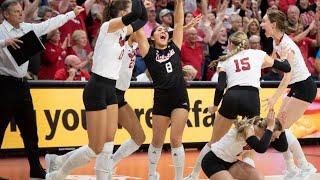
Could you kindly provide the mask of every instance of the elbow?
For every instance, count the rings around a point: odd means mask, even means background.
[[[282,148],[276,149],[280,152],[286,152],[288,149],[288,144],[284,144],[280,147]]]
[[[254,150],[259,153],[261,153],[261,154],[266,152],[268,148],[267,146],[265,147],[255,148]]]
[[[284,60],[274,60],[274,62],[272,66],[272,67],[276,69],[284,72],[287,73],[291,72],[291,66],[287,59],[282,59]]]

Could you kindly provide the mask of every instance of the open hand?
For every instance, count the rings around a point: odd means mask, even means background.
[[[276,102],[276,98],[275,100],[273,97],[269,97],[271,98],[268,98],[261,101],[267,102],[261,107],[265,108],[265,111],[269,110],[270,112],[270,109],[273,109]]]
[[[22,44],[24,42],[22,41],[17,38],[9,38],[11,39],[6,39],[5,42],[5,46],[11,46],[15,49],[19,49],[21,47],[17,44],[20,43]]]

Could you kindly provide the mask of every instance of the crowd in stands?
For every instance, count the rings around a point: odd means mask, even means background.
[[[192,66],[197,72],[195,76],[187,80],[202,81],[217,81],[217,75],[214,69],[209,69],[208,65],[212,61],[227,53],[228,36],[237,31],[242,31],[248,34],[251,49],[262,49],[272,56],[272,39],[267,38],[260,26],[261,21],[266,12],[278,9],[284,12],[287,16],[287,33],[300,48],[306,64],[314,80],[320,80],[320,53],[319,49],[320,43],[320,0],[197,0],[185,0],[184,5],[185,16],[184,21],[186,25],[197,16],[202,16],[196,28],[187,28],[184,32],[184,41],[181,50],[181,57],[182,65]],[[30,79],[49,80],[87,80],[91,70],[93,52],[101,23],[103,19],[104,1],[98,0],[21,0],[24,10],[25,22],[37,23],[74,9],[77,4],[83,7],[85,11],[59,28],[40,38],[46,49],[30,60],[29,69]],[[174,0],[152,0],[153,5],[147,9],[148,21],[144,28],[146,35],[150,38],[151,31],[160,24],[172,32],[173,20]],[[145,63],[137,49],[135,66],[132,81],[150,81]],[[261,81],[276,81],[281,80],[282,74],[276,70],[271,68],[261,71]],[[4,20],[1,12],[0,23]]]

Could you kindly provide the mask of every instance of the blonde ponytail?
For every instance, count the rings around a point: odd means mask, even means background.
[[[222,62],[226,60],[240,52],[248,48],[248,39],[247,34],[241,31],[238,31],[234,33],[229,37],[229,43],[231,43],[235,46],[234,50],[233,50],[229,53],[225,55],[219,57],[219,59],[215,60],[214,60],[209,64],[209,68],[211,68],[215,67],[218,63],[218,62]]]

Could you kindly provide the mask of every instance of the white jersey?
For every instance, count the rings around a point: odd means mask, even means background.
[[[100,29],[93,56],[93,61],[92,72],[103,77],[110,79],[117,80],[119,77],[119,73],[122,61],[122,56],[124,55],[125,43],[125,37],[127,32],[127,28],[120,29],[115,32],[111,33],[107,33],[109,25],[109,21],[102,24]]]
[[[125,44],[125,49],[119,74],[119,78],[116,83],[116,88],[120,90],[125,91],[129,88],[133,70],[135,63],[136,58],[136,54],[135,50],[137,49],[138,45],[136,42],[133,42],[132,47],[130,46],[129,45],[127,40]]]
[[[247,147],[247,143],[244,138],[240,137],[237,137],[237,129],[233,128],[217,142],[211,145],[211,149],[214,154],[219,158],[227,162],[228,162],[232,163],[237,161],[238,159],[237,157],[243,152],[245,147]]]
[[[293,63],[291,66],[291,70],[292,76],[291,80],[289,84],[291,84],[305,80],[311,75],[307,68],[303,57],[299,48],[290,37],[285,34],[284,35],[282,39],[279,44],[280,45],[276,45],[274,40],[273,43],[274,50],[277,54],[280,51],[282,46],[289,46],[294,52],[294,56]]]
[[[223,67],[226,73],[227,77],[227,89],[231,87],[239,85],[240,86],[251,86],[260,89],[260,85],[261,69],[263,62],[264,64],[264,59],[266,55],[265,51],[249,49],[248,50],[244,50],[227,59],[226,61],[220,62],[218,63],[218,67]]]

